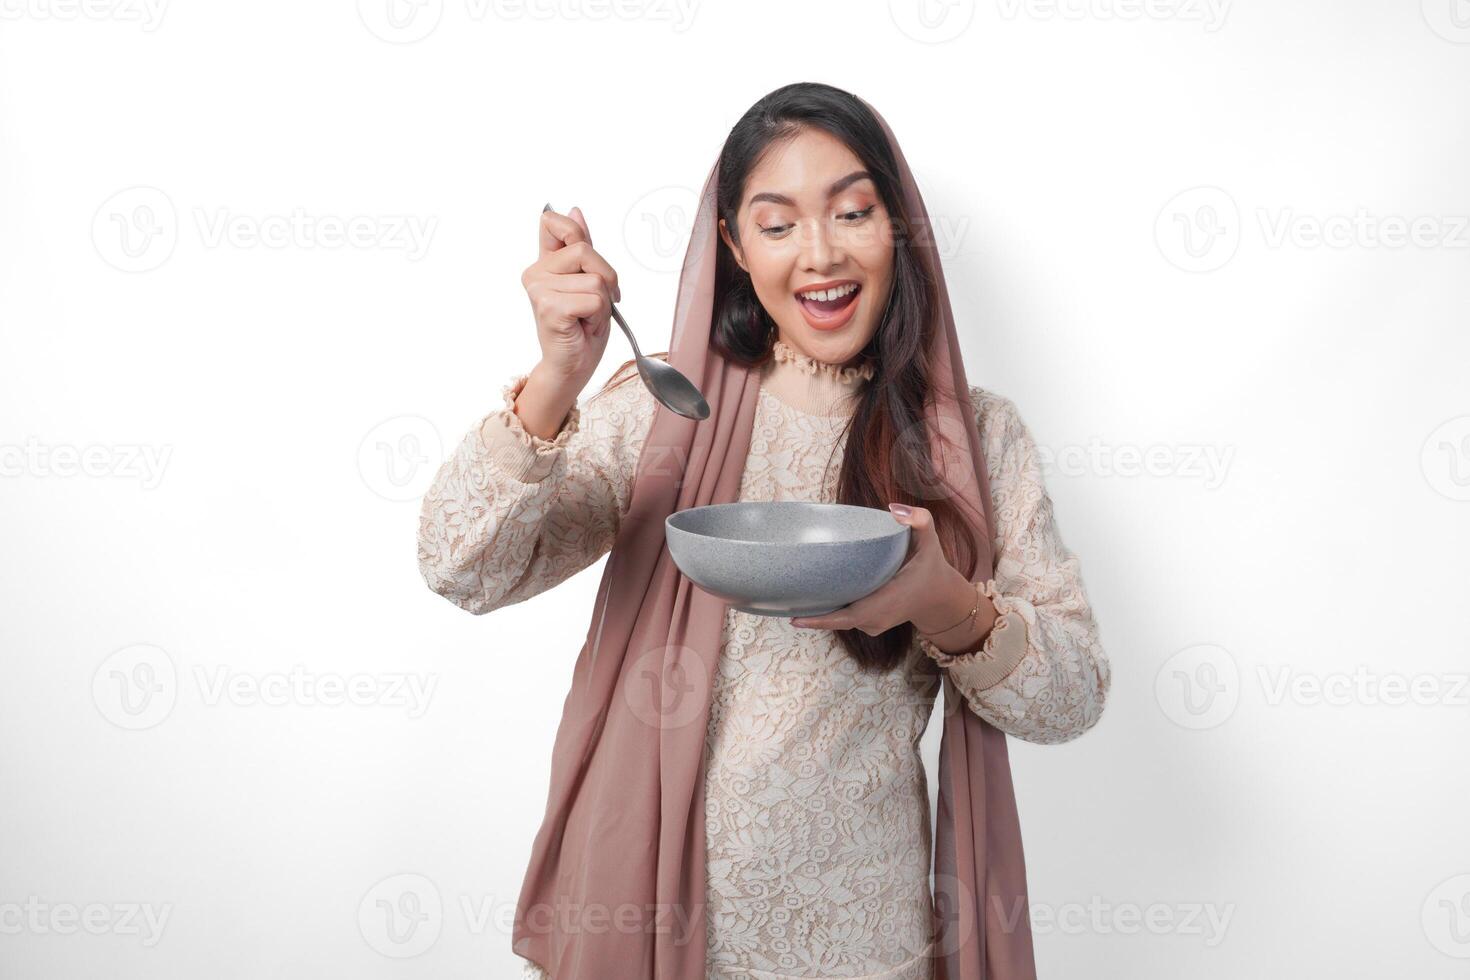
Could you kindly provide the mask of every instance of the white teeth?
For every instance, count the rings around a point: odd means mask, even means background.
[[[802,298],[817,301],[830,301],[849,294],[857,289],[857,284],[851,283],[831,289],[797,293]]]

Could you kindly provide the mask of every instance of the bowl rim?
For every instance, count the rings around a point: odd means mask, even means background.
[[[874,507],[836,502],[827,502],[789,500],[785,501],[738,501],[716,504],[707,504],[672,512],[665,519],[666,535],[669,530],[709,540],[737,544],[757,546],[789,547],[796,543],[806,547],[843,546],[881,540],[901,535],[912,530],[909,526],[897,522],[894,530],[868,536],[834,541],[792,542],[784,541],[760,541],[708,535],[676,526],[670,523],[677,515],[699,510],[743,506],[747,506],[753,503],[781,505],[792,504],[806,506],[850,508],[885,513],[892,517],[891,512]]]

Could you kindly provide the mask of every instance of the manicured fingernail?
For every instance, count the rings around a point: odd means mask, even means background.
[[[889,503],[889,509],[896,515],[902,517],[908,517],[911,513],[911,507],[900,503]]]

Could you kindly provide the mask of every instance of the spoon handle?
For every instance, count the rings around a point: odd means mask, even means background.
[[[611,304],[611,315],[622,330],[632,347],[636,359],[642,359],[643,355],[632,332],[615,304]],[[543,208],[543,213],[553,210],[552,205],[548,201]]]
[[[633,349],[636,359],[644,358],[632,333],[616,306],[612,305],[611,310],[612,315],[626,336]]]

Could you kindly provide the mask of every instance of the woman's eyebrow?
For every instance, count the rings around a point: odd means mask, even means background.
[[[851,173],[835,181],[827,190],[827,197],[832,197],[840,193],[851,184],[863,179],[871,179],[871,174],[865,170],[859,170]],[[770,201],[777,204],[787,206],[795,206],[795,202],[788,196],[773,192],[761,192],[752,196],[748,201],[747,206],[763,201]]]

